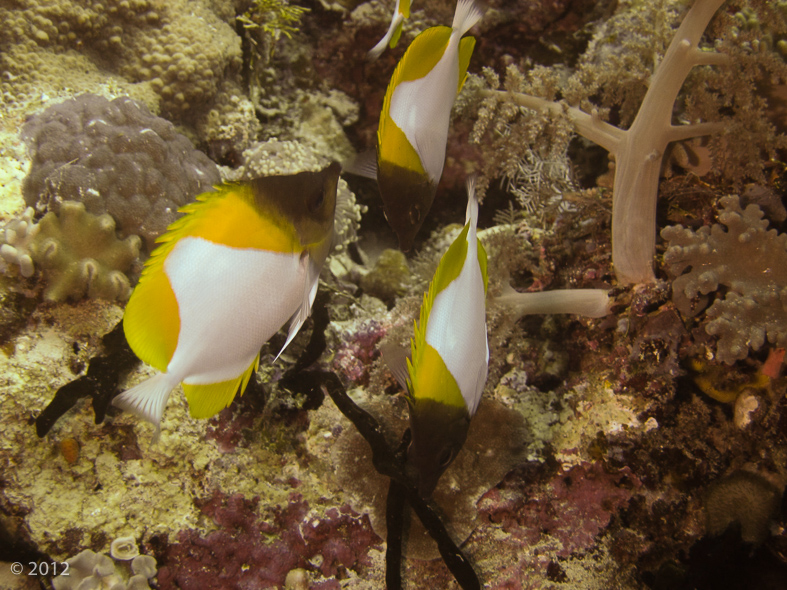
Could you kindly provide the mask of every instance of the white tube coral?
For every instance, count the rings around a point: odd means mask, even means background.
[[[492,302],[509,307],[517,320],[525,315],[536,314],[574,314],[594,318],[603,317],[609,313],[610,301],[606,290],[600,289],[562,289],[540,292],[529,292],[519,293],[509,286],[500,297],[494,298]]]

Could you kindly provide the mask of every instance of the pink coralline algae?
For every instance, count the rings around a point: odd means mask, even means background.
[[[283,587],[288,571],[299,568],[312,572],[318,579],[312,587],[326,590],[340,587],[338,580],[348,577],[348,569],[362,574],[371,564],[368,554],[371,548],[380,549],[382,541],[373,531],[367,516],[360,516],[347,506],[328,509],[323,515],[315,516],[308,503],[298,494],[291,494],[288,504],[258,511],[259,498],[247,499],[240,495],[227,496],[216,490],[211,498],[199,502],[202,512],[213,520],[219,528],[202,537],[194,528],[179,531],[176,543],[168,544],[158,552],[157,559],[164,565],[159,569],[158,580],[160,590],[247,590]]]
[[[332,363],[332,368],[351,382],[357,385],[369,385],[369,371],[374,361],[379,355],[376,344],[386,335],[386,330],[380,322],[373,320],[366,322],[353,333],[344,335],[337,350]]]
[[[545,536],[552,538],[550,554],[558,558],[571,556],[573,552],[586,550],[594,546],[596,537],[609,525],[612,515],[627,504],[634,491],[640,484],[627,467],[609,474],[601,463],[584,463],[559,474],[540,493],[537,488],[525,491],[502,488],[490,490],[480,502],[479,506],[492,522],[500,523],[505,531],[513,538],[519,539],[523,546],[531,546],[537,543],[544,547]]]

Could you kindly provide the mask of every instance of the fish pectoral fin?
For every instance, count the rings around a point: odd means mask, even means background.
[[[374,180],[377,180],[377,154],[375,149],[370,149],[362,152],[346,162],[342,162],[342,171],[351,174]]]
[[[167,373],[159,373],[115,397],[112,402],[113,405],[136,415],[141,418],[150,422],[156,427],[155,439],[160,431],[161,418],[168,399],[173,388],[177,385]]]
[[[382,343],[379,347],[381,353],[384,361],[389,369],[396,379],[402,389],[406,391],[409,390],[407,384],[409,375],[407,367],[407,361],[410,356],[405,349],[392,343]]]
[[[236,378],[221,382],[205,384],[182,384],[188,402],[191,417],[202,419],[211,417],[230,405],[238,392],[242,395],[252,375],[258,368],[259,354],[245,372]]]
[[[301,265],[305,274],[304,289],[301,305],[292,317],[287,339],[274,360],[275,362],[295,337],[302,326],[311,313],[311,308],[317,293],[321,268],[314,264],[311,257],[305,253],[301,258]]]

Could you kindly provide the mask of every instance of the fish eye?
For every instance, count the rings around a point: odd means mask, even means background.
[[[454,452],[452,448],[445,448],[441,453],[438,459],[438,463],[441,468],[446,468],[451,462],[454,456]]]
[[[325,195],[324,191],[321,191],[316,199],[311,203],[310,208],[312,212],[319,210],[323,204],[325,199]]]
[[[421,216],[420,208],[416,205],[411,208],[409,212],[409,216],[411,224],[416,224],[420,220]]]

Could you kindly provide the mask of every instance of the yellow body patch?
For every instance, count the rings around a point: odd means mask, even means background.
[[[384,114],[381,118],[378,134],[378,169],[382,169],[382,162],[389,163],[425,176],[426,172],[419,156],[403,132],[390,117],[388,108],[384,107]],[[387,95],[386,100],[386,106],[390,99]]]
[[[152,366],[160,371],[165,372],[177,346],[180,329],[180,315],[177,301],[165,273],[149,271],[151,267],[147,266],[125,309],[123,323],[126,338],[133,351],[143,362]],[[152,337],[154,332],[157,337]]]
[[[279,216],[267,211],[261,211],[255,201],[254,195],[249,185],[229,184],[220,186],[217,191],[199,195],[196,201],[179,209],[186,215],[169,226],[167,232],[156,240],[159,244],[146,263],[138,284],[131,296],[124,313],[124,332],[131,348],[142,361],[161,371],[165,371],[176,349],[180,330],[180,315],[178,303],[164,269],[164,262],[179,240],[187,236],[199,237],[214,243],[237,248],[247,248],[288,253],[300,252],[302,248],[294,227]]]
[[[416,37],[408,48],[395,70],[388,88],[387,94],[392,93],[396,86],[402,82],[416,80],[424,77],[430,72],[443,56],[452,32],[451,27],[443,26],[436,26],[425,30]]]
[[[426,342],[426,335],[428,320],[436,296],[458,277],[466,261],[468,246],[467,242],[468,222],[441,259],[434,277],[424,297],[418,322],[415,326],[414,335],[411,341],[412,362],[408,361],[408,370],[411,386],[409,394],[413,397],[428,397],[447,404],[454,404],[454,395],[458,395],[462,406],[466,405],[459,387],[437,351]],[[478,260],[484,284],[485,295],[488,287],[487,256],[484,247],[478,239]],[[445,371],[455,388],[434,389],[434,387],[446,385],[446,378],[440,371]]]
[[[199,237],[214,243],[236,248],[249,248],[287,253],[301,252],[302,247],[292,223],[284,219],[272,209],[261,211],[256,201],[251,187],[243,184],[230,184],[222,186],[217,192],[203,194],[197,197],[197,201],[180,209],[182,213],[190,214],[173,223],[166,234],[159,239],[162,243],[176,241],[185,236]]]
[[[245,372],[237,378],[221,382],[208,384],[188,384],[184,382],[182,386],[187,399],[191,416],[195,418],[209,418],[230,405],[238,391],[243,394],[252,374],[259,368],[259,354],[255,359]]]
[[[416,403],[422,399],[431,399],[446,405],[465,409],[466,404],[456,381],[446,366],[439,353],[429,344],[424,345],[415,366],[408,361],[408,366],[411,382],[411,403]]]

